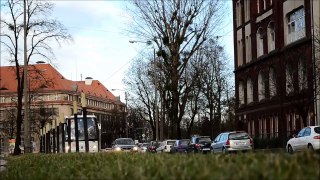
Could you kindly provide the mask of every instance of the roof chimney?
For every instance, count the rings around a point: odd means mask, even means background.
[[[86,77],[85,80],[85,85],[91,85],[93,80],[93,78],[91,77]]]

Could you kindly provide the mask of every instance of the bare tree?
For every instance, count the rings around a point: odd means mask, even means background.
[[[17,117],[16,122],[17,126],[16,133],[16,143],[14,153],[16,155],[22,153],[19,147],[21,139],[21,125],[23,120],[22,115],[22,102],[24,83],[23,71],[21,71],[21,63],[23,59],[21,53],[23,49],[19,46],[22,42],[23,22],[23,17],[24,1],[14,0],[7,0],[6,2],[1,4],[3,6],[1,10],[1,45],[4,50],[1,54],[6,53],[7,54],[6,59],[15,66],[15,73],[17,81]],[[50,42],[54,42],[59,44],[63,41],[67,40],[71,40],[71,37],[61,23],[56,20],[49,19],[51,13],[54,7],[52,3],[44,1],[26,0],[27,13],[26,11],[27,21],[26,23],[28,40],[27,59],[28,65],[32,59],[41,58],[49,61],[53,59],[54,56]]]
[[[211,125],[211,137],[215,136],[220,130],[220,127],[222,118],[222,114],[225,104],[223,103],[227,100],[228,93],[230,87],[227,86],[231,76],[230,72],[227,67],[227,59],[224,53],[223,47],[218,45],[216,39],[210,39],[203,47],[200,51],[203,56],[202,60],[207,64],[203,70],[204,74],[201,80],[202,86],[202,92],[206,100],[206,109],[208,113],[209,117],[209,121]]]
[[[124,79],[124,82],[131,92],[131,96],[129,96],[129,102],[135,110],[137,114],[139,114],[140,118],[143,119],[150,124],[150,126],[153,132],[153,137],[155,140],[156,134],[156,122],[155,118],[156,114],[156,109],[155,94],[151,92],[153,92],[155,88],[153,78],[151,74],[150,64],[142,59],[136,59],[129,69],[130,69],[126,75],[127,79]]]
[[[171,1],[159,0],[152,0],[146,1],[134,0],[132,3],[134,8],[132,10],[133,17],[135,24],[132,32],[139,37],[145,38],[144,41],[153,41],[158,50],[157,55],[162,58],[162,64],[165,66],[164,73],[168,81],[166,85],[169,92],[168,98],[169,104],[168,114],[170,121],[176,126],[176,137],[181,139],[181,131],[180,126],[185,110],[185,102],[181,101],[182,96],[188,97],[182,93],[188,93],[185,89],[184,84],[180,80],[190,59],[206,40],[218,30],[218,26],[222,18],[222,11],[220,0],[198,0],[194,1],[186,0],[175,0]]]

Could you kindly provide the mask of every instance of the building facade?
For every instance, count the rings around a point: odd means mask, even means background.
[[[36,153],[40,150],[40,136],[47,133],[65,121],[65,116],[70,116],[74,114],[74,101],[77,105],[77,114],[82,114],[81,94],[85,94],[87,111],[89,115],[91,114],[95,115],[102,126],[102,147],[117,137],[125,134],[125,128],[121,126],[125,126],[126,109],[125,105],[97,80],[91,78],[87,78],[83,81],[72,81],[65,78],[54,68],[49,64],[37,64],[28,66],[28,81],[29,119],[31,123],[31,140],[33,143],[33,148]],[[16,129],[17,97],[17,85],[15,75],[15,67],[11,66],[5,66],[0,69],[1,76],[0,87],[0,130],[1,151],[6,152],[10,151],[14,142]],[[24,138],[22,136],[22,146]],[[22,135],[24,134],[22,130]]]
[[[314,0],[283,0],[279,1],[271,0],[233,0],[233,13],[235,69],[236,113],[236,119],[238,123],[238,128],[246,130],[254,137],[261,138],[280,138],[285,139],[304,126],[319,124],[318,114],[320,108],[317,104],[317,87],[315,82],[320,81],[316,77],[317,70],[315,52],[313,45],[314,24],[319,21],[319,1]]]

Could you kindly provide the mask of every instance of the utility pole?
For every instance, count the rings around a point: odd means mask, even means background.
[[[23,73],[24,79],[23,77],[24,85],[24,118],[23,122],[24,128],[24,153],[29,153],[31,149],[30,140],[30,127],[28,107],[28,82],[27,78],[28,72],[27,67],[28,69],[27,52],[27,26],[26,21],[27,23],[26,17],[27,19],[26,10],[26,6],[27,0],[24,0],[24,75]]]
[[[126,126],[125,125],[126,129],[126,136],[128,139],[128,115],[127,100],[127,93],[125,90],[125,114],[126,112],[125,116],[125,120]]]

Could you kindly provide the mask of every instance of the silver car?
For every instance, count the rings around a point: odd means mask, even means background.
[[[253,149],[253,141],[251,137],[246,132],[242,131],[236,131],[232,132],[225,132],[218,135],[214,140],[211,145],[211,151],[214,153],[224,153],[229,152],[244,151],[248,151]]]
[[[295,151],[299,151],[308,149],[311,150],[319,150],[320,148],[320,126],[308,126],[299,131],[300,132],[288,141],[286,146],[287,152],[292,153]]]
[[[119,138],[115,140],[112,144],[112,150],[115,151],[131,151],[129,152],[136,151],[134,152],[138,151],[138,148],[135,144],[133,140],[134,139],[128,138]]]

